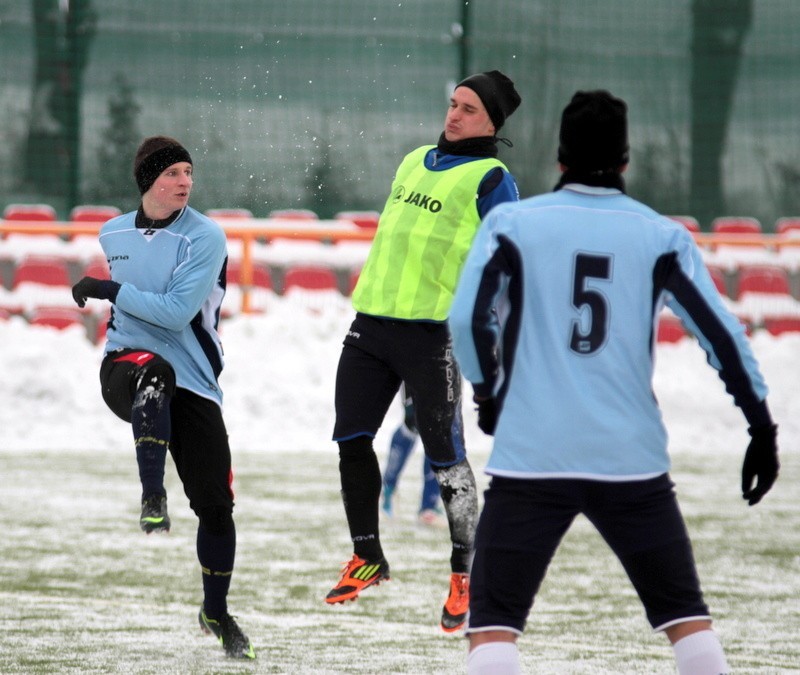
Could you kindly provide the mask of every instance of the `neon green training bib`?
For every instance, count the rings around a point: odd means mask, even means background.
[[[356,311],[378,316],[410,320],[444,321],[447,317],[461,270],[480,223],[477,207],[477,193],[481,180],[494,167],[506,167],[496,158],[481,158],[441,171],[431,171],[424,167],[424,159],[428,151],[435,146],[423,146],[407,154],[398,169],[367,259],[352,296],[353,305]]]

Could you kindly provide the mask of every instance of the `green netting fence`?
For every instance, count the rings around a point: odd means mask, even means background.
[[[668,213],[695,215],[707,230],[711,217],[730,214],[756,216],[769,232],[778,216],[800,214],[800,40],[800,4],[795,0],[471,0],[237,0],[233,3],[205,0],[0,0],[0,205],[15,202],[50,202],[63,218],[75,203],[102,203],[134,208],[138,196],[129,173],[133,151],[143,136],[162,133],[178,137],[194,154],[196,178],[192,203],[196,208],[245,207],[262,217],[279,208],[311,208],[325,218],[343,209],[380,209],[400,156],[420,143],[434,143],[441,131],[450,88],[467,73],[497,68],[511,75],[523,97],[523,105],[502,131],[515,145],[500,154],[517,178],[523,195],[549,190],[556,178],[555,156],[559,112],[576,88],[606,88],[629,102],[632,161],[628,176],[629,193]]]

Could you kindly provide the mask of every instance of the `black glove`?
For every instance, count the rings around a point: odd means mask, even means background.
[[[497,419],[497,409],[495,399],[492,397],[484,399],[473,399],[477,405],[478,419],[478,425],[481,430],[488,435],[494,435]]]
[[[752,437],[745,454],[742,469],[742,485],[743,499],[748,500],[749,505],[756,505],[771,488],[777,478],[780,465],[778,459],[778,450],[776,442],[777,432],[777,424],[754,428],[749,428],[748,432]],[[751,487],[754,479],[756,479],[756,487]]]
[[[120,288],[120,284],[110,280],[104,280],[86,276],[72,287],[72,294],[75,301],[81,309],[85,306],[87,298],[92,298],[108,300],[115,304],[118,292]]]

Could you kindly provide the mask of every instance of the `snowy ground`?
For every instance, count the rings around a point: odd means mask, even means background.
[[[137,479],[129,428],[107,411],[100,397],[97,374],[102,348],[89,344],[80,328],[59,332],[29,326],[19,317],[0,324],[4,400],[0,406],[3,545],[0,560],[0,673],[101,672],[428,673],[463,672],[465,644],[435,627],[447,582],[445,533],[417,528],[412,517],[419,491],[419,459],[413,459],[401,486],[405,511],[386,530],[386,546],[395,578],[348,606],[327,607],[321,600],[350,551],[339,494],[336,447],[329,439],[333,418],[333,384],[341,340],[352,316],[347,300],[333,293],[323,296],[271,297],[265,315],[233,318],[224,323],[226,413],[235,461],[239,555],[230,604],[260,651],[256,664],[229,663],[210,639],[202,639],[194,623],[199,598],[191,516],[173,472],[169,474],[174,529],[168,537],[144,537],[137,528]],[[800,438],[800,334],[773,338],[761,330],[752,341],[772,392],[769,400],[780,429],[783,467],[781,479],[761,505],[749,509],[739,498],[739,468],[747,440],[745,423],[693,340],[658,347],[655,387],[670,431],[675,479],[695,543],[700,572],[733,668],[740,673],[799,672],[800,520],[798,445]],[[672,659],[663,637],[650,635],[637,602],[617,564],[583,520],[566,537],[521,643],[526,673],[671,673]],[[490,442],[475,427],[473,410],[465,406],[467,439],[477,474],[485,462]],[[382,457],[401,406],[395,405],[375,445]]]

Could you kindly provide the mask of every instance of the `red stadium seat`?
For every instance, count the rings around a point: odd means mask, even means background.
[[[273,288],[273,281],[269,269],[263,264],[254,263],[252,266],[252,286],[272,290]],[[229,259],[227,267],[227,283],[233,285],[241,285],[242,266],[241,261]]]
[[[10,204],[4,210],[2,219],[10,221],[33,222],[53,222],[57,220],[56,210],[48,204]]]
[[[366,229],[373,229],[377,228],[380,216],[380,213],[376,211],[340,211],[335,214],[334,219],[339,220],[351,221],[359,227]]]
[[[793,230],[796,235],[800,235],[800,217],[782,217],[777,220],[775,224],[775,232],[778,234],[785,234]]]
[[[678,318],[670,315],[663,315],[659,317],[657,333],[657,342],[664,343],[675,343],[687,335],[686,331]]]
[[[772,335],[780,335],[787,332],[800,332],[800,316],[775,316],[773,317],[765,317],[763,323],[765,329]]]
[[[348,295],[352,295],[361,273],[361,269],[357,269],[351,271],[349,275],[348,286]]]
[[[93,257],[86,265],[83,270],[82,275],[102,279],[109,279],[111,278],[107,260],[103,257]]]
[[[71,287],[71,280],[67,262],[62,258],[54,256],[40,256],[32,255],[25,258],[17,265],[13,275],[12,288],[16,289],[21,283],[32,283],[53,286],[62,286]]]
[[[309,209],[280,209],[271,211],[268,218],[288,220],[318,220],[318,215],[313,211]]]
[[[724,296],[729,296],[725,274],[721,267],[714,265],[707,265],[708,271],[719,293]]]
[[[203,213],[208,217],[214,219],[218,218],[223,219],[251,219],[254,217],[251,210],[244,208],[215,208],[213,209],[208,209]]]
[[[336,274],[330,268],[313,265],[299,265],[287,269],[284,281],[284,293],[292,288],[298,288],[310,290],[338,290],[338,282]]]
[[[9,255],[2,255],[0,258],[0,287],[2,287],[10,290],[12,281],[13,273],[16,263],[15,259]]]
[[[19,303],[11,301],[3,301],[0,307],[6,313],[12,316],[23,316],[25,312],[25,305],[19,301]]]
[[[751,234],[759,234],[763,231],[760,223],[756,218],[748,217],[727,216],[716,218],[712,220],[711,229],[713,233]]]
[[[671,219],[681,223],[686,227],[686,229],[692,232],[700,232],[700,228],[699,223],[696,218],[692,216],[682,215],[673,215],[667,217]]]
[[[77,308],[65,307],[54,307],[43,306],[34,308],[28,318],[30,325],[47,326],[62,330],[72,326],[85,326],[83,315]]]
[[[110,312],[107,308],[104,312],[99,315],[94,315],[94,319],[96,322],[94,328],[94,333],[93,337],[96,344],[105,340],[108,326],[108,322],[110,319]]]
[[[80,205],[74,207],[70,212],[69,221],[75,223],[103,223],[114,217],[121,215],[121,210],[115,206],[101,205]]]
[[[97,322],[94,336],[95,344],[97,344],[105,340],[106,338],[108,326],[107,324],[107,320],[101,320]]]
[[[791,296],[791,287],[788,273],[784,268],[773,265],[751,265],[740,268],[738,275],[738,281],[735,299],[737,300],[748,293],[778,294]]]

